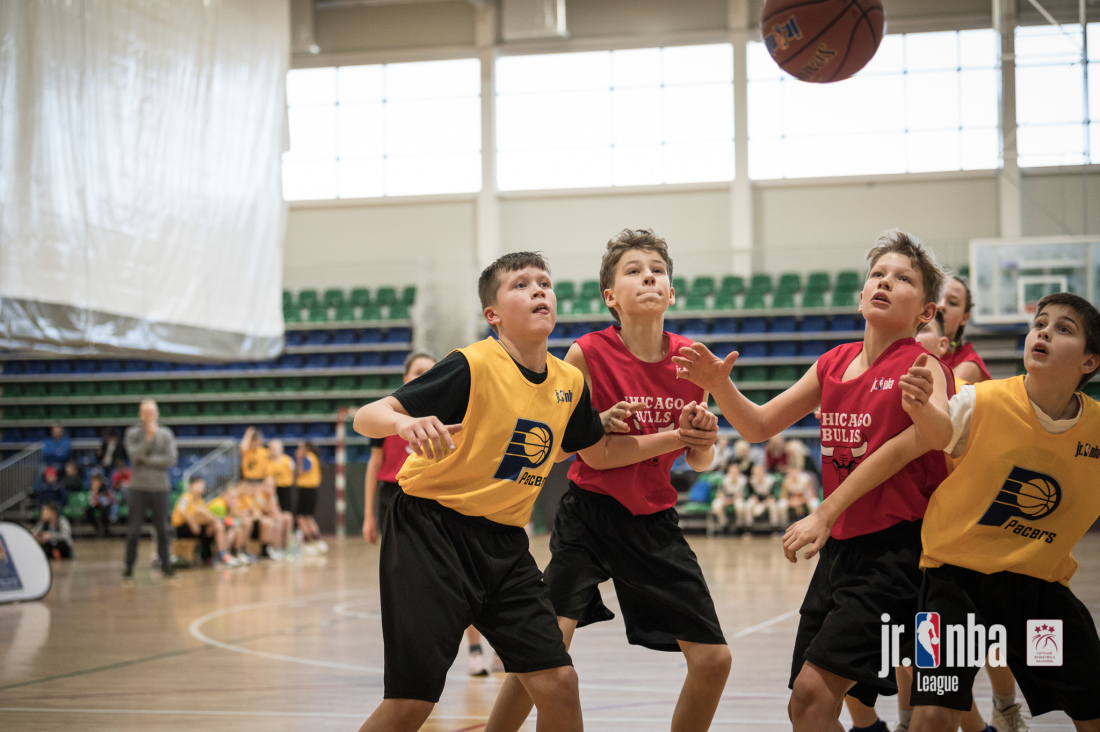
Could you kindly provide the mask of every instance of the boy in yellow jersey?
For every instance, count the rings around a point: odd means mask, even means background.
[[[268,444],[269,473],[274,482],[275,490],[280,508],[287,510],[293,510],[293,490],[295,482],[295,460],[285,453],[284,446],[281,440],[272,439]]]
[[[321,464],[315,448],[310,442],[303,442],[298,445],[295,455],[297,463],[297,479],[298,497],[296,509],[296,515],[298,526],[302,533],[307,553],[324,553],[329,549],[322,537],[315,519],[316,496],[321,480]]]
[[[178,539],[190,539],[213,540],[216,550],[216,559],[218,563],[228,566],[237,566],[241,563],[228,553],[228,547],[234,536],[227,537],[227,533],[221,519],[211,512],[204,503],[202,497],[205,491],[205,480],[194,475],[190,480],[189,489],[180,496],[174,507],[170,521]]]
[[[226,527],[232,529],[232,539],[229,543],[231,551],[241,564],[255,564],[257,557],[247,552],[247,542],[251,536],[254,520],[250,515],[240,510],[238,489],[234,486],[230,486],[220,495],[206,503],[208,510],[223,521]]]
[[[478,288],[485,318],[500,340],[489,338],[451,353],[428,372],[398,389],[395,394],[361,408],[355,417],[355,430],[373,439],[399,433],[414,449],[397,477],[402,489],[392,500],[381,544],[380,581],[385,658],[385,699],[361,728],[361,732],[419,730],[438,700],[467,626],[474,624],[498,652],[507,671],[517,674],[538,710],[539,731],[583,729],[577,682],[541,573],[530,554],[525,528],[533,503],[554,462],[580,450],[590,465],[607,468],[636,463],[685,445],[710,446],[716,434],[688,427],[696,405],[684,406],[679,429],[646,436],[606,436],[580,371],[547,353],[546,341],[556,322],[556,301],[546,263],[537,253],[521,252],[502,256],[482,272]]]
[[[253,426],[248,426],[240,442],[241,464],[241,479],[252,482],[260,482],[270,476],[270,454],[268,448],[263,446],[263,433]]]

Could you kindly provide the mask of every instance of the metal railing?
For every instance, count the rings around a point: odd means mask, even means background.
[[[16,505],[33,492],[36,479],[41,475],[44,467],[44,460],[42,454],[43,443],[38,442],[0,463],[0,513]]]
[[[182,479],[184,487],[188,486],[193,476],[204,478],[206,485],[205,500],[213,499],[222,493],[230,486],[236,483],[240,477],[240,464],[239,443],[235,440],[227,440],[183,472]]]

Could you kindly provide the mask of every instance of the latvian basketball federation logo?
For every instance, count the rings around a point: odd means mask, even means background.
[[[514,431],[496,472],[494,478],[500,480],[517,480],[525,469],[535,469],[542,465],[549,457],[553,441],[553,433],[549,425],[541,422],[519,418],[516,422]]]
[[[979,521],[980,525],[1002,527],[1008,519],[1018,518],[1033,521],[1048,515],[1054,511],[1060,503],[1061,491],[1059,483],[1051,476],[1016,466],[1015,465],[1001,488],[998,494]]]
[[[938,612],[921,612],[916,614],[915,622],[916,634],[916,655],[915,664],[917,668],[938,668],[940,664],[941,645],[940,624],[940,617]]]

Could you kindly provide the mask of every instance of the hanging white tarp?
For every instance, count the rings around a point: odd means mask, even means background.
[[[285,207],[281,197],[280,158],[284,146],[285,90],[289,41],[289,9],[283,0],[6,0],[0,3],[0,347],[74,353],[149,353],[217,359],[264,359],[278,354],[284,345],[281,300]]]

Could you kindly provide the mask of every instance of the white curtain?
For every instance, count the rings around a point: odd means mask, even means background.
[[[86,354],[156,354],[213,359],[262,359],[276,356],[283,348],[281,297],[285,206],[281,196],[280,159],[284,146],[285,84],[289,51],[289,8],[286,0],[3,0],[0,4],[0,347]]]

